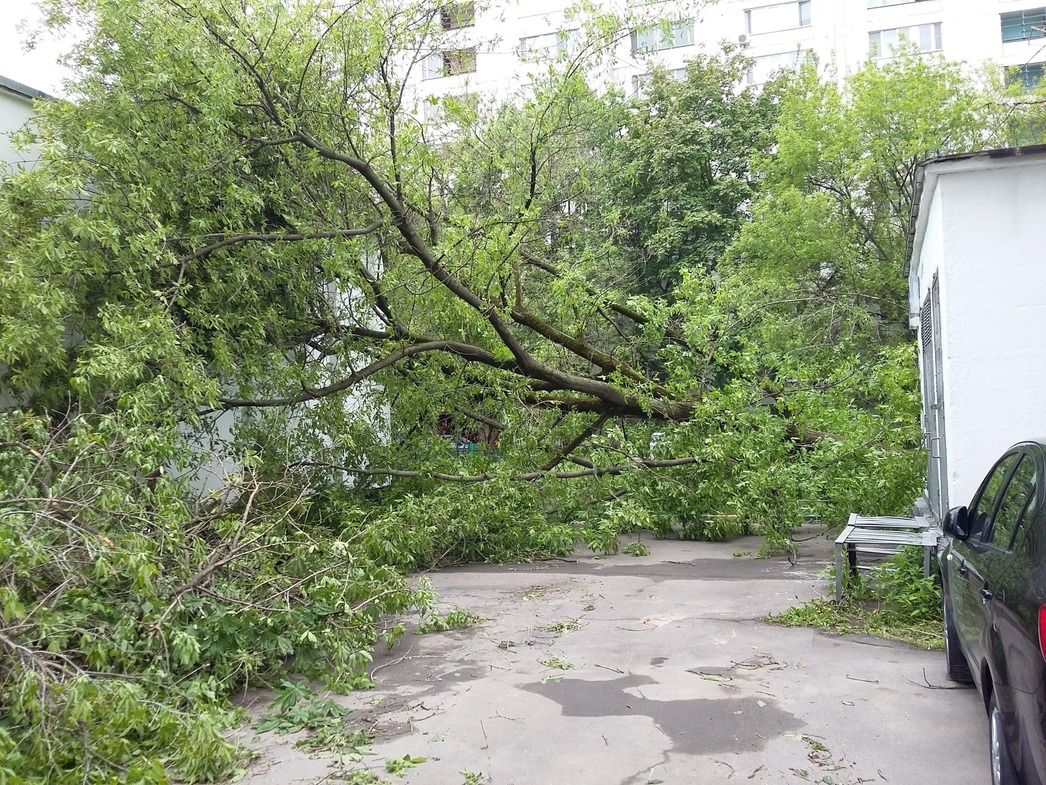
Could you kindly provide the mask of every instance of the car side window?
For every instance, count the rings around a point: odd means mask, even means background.
[[[992,516],[998,499],[1011,469],[1020,457],[1020,453],[1013,453],[1004,457],[993,469],[989,475],[978,498],[974,501],[969,510],[968,518],[970,526],[970,539],[982,541],[991,531]]]
[[[1037,462],[1029,456],[1024,456],[1014,471],[1001,497],[990,528],[985,534],[985,541],[1000,549],[1005,550],[1009,548],[1015,533],[1021,525],[1035,514],[1038,497],[1037,491],[1039,482]]]

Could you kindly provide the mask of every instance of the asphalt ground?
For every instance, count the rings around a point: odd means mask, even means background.
[[[429,574],[444,610],[460,606],[486,619],[485,623],[450,632],[405,636],[391,652],[377,653],[373,665],[375,689],[337,698],[352,709],[346,720],[350,728],[367,728],[375,735],[369,754],[341,769],[293,747],[296,736],[246,735],[261,754],[241,781],[250,784],[339,782],[347,771],[369,769],[389,781],[414,784],[475,785],[637,785],[697,783],[859,783],[979,785],[988,784],[987,721],[975,690],[957,688],[945,675],[943,653],[863,636],[841,636],[768,624],[764,617],[830,591],[825,569],[831,557],[831,543],[811,530],[802,541],[798,560],[752,558],[760,544],[756,537],[717,543],[645,540],[650,556],[577,557],[522,565],[465,567]],[[386,758],[425,759],[393,776],[386,771]],[[248,700],[258,711],[268,696],[258,692]]]

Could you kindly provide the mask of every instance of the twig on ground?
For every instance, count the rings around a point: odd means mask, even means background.
[[[847,673],[846,678],[850,680],[858,681],[866,683],[874,684],[878,684],[880,680],[874,679],[865,679],[851,676]]]
[[[954,690],[967,689],[964,687],[959,685],[949,686],[930,684],[926,675],[925,669],[922,669],[924,684],[920,684],[906,677],[903,677],[905,680],[914,685],[922,688],[938,690]]]

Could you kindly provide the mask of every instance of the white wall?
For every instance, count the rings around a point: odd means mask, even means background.
[[[0,177],[15,167],[36,164],[37,154],[33,151],[16,151],[10,140],[10,134],[20,130],[30,121],[33,113],[33,105],[30,99],[15,95],[0,88],[0,164]]]
[[[924,299],[936,268],[940,279],[948,472],[946,479],[950,505],[967,504],[991,465],[1012,443],[1046,435],[1046,267],[1042,217],[1046,208],[1046,154],[991,161],[985,158],[932,165],[928,173],[938,170],[924,195],[919,241],[915,248],[911,281],[918,284],[917,301]]]

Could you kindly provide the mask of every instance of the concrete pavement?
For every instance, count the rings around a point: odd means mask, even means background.
[[[645,540],[651,556],[578,557],[526,565],[466,567],[431,574],[442,608],[463,607],[489,620],[468,629],[404,638],[393,651],[376,655],[373,677],[377,688],[340,699],[353,708],[348,723],[374,731],[373,755],[352,766],[407,785],[427,783],[513,785],[648,785],[654,783],[863,783],[987,785],[987,722],[974,690],[954,688],[945,676],[943,655],[873,638],[838,636],[765,624],[763,617],[829,591],[824,572],[831,546],[823,537],[805,541],[799,560],[749,558],[760,546],[756,537],[724,543]],[[338,780],[328,758],[312,758],[291,746],[293,738],[265,735],[255,741],[262,754],[243,781],[251,785]],[[384,760],[406,756],[426,759],[396,776],[386,773]]]

